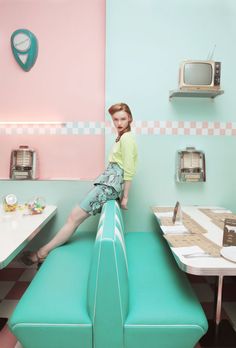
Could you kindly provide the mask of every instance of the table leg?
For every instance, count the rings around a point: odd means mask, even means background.
[[[223,281],[223,276],[221,275],[219,276],[218,277],[218,284],[216,289],[215,304],[215,320],[216,326],[220,326],[219,325],[221,318],[222,301],[222,297]]]
[[[236,333],[230,324],[228,320],[221,320],[222,304],[223,280],[223,276],[218,276],[216,281],[215,288],[215,295],[214,310],[215,308],[214,316],[214,320],[208,320],[209,326],[208,331],[205,336],[201,340],[201,346],[205,348],[206,347],[212,347],[223,348],[227,347],[236,348]]]

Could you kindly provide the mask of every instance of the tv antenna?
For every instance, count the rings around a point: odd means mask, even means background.
[[[207,58],[207,60],[212,60],[213,57],[215,52],[216,47],[216,43],[213,47],[214,48],[210,51],[209,52]]]

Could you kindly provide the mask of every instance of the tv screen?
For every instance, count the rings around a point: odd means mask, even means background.
[[[212,82],[212,68],[211,64],[207,63],[186,63],[184,67],[184,83],[188,85],[210,85]]]

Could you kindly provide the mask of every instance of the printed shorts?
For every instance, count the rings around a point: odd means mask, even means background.
[[[101,212],[103,204],[109,200],[115,200],[119,197],[119,193],[112,187],[100,184],[98,184],[90,191],[89,191],[85,198],[81,201],[79,205],[83,210],[92,215],[96,215],[96,214]]]

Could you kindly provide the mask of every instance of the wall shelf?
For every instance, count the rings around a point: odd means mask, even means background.
[[[169,93],[169,100],[172,100],[172,98],[181,97],[192,97],[199,98],[212,98],[212,99],[219,95],[222,95],[224,92],[224,90],[213,91],[207,90],[181,90],[177,89],[175,90],[171,90]]]

